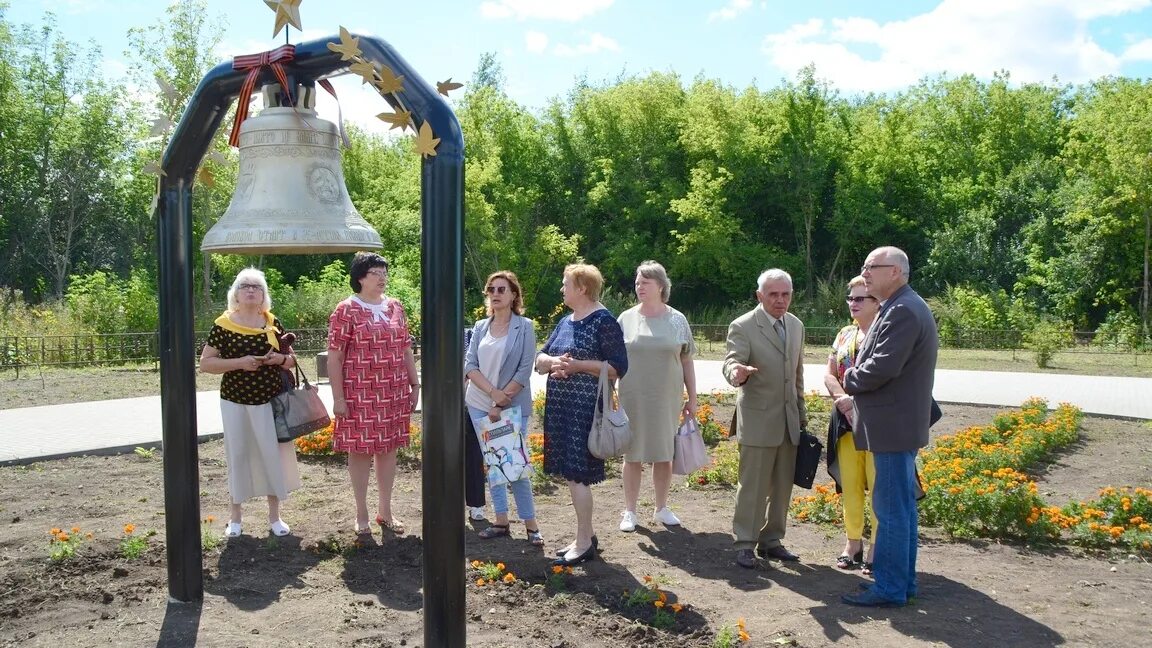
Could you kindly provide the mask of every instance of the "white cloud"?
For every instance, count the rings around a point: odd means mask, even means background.
[[[615,40],[599,33],[592,33],[585,42],[574,45],[570,45],[561,43],[553,47],[552,52],[554,55],[562,57],[571,57],[594,54],[604,51],[619,51],[619,45]]]
[[[1121,57],[1125,61],[1152,61],[1152,39],[1143,39],[1127,47]]]
[[[792,74],[805,65],[814,62],[818,75],[847,91],[892,90],[913,84],[923,77],[944,73],[954,76],[969,73],[985,78],[999,70],[1008,70],[1014,80],[1024,82],[1047,82],[1055,75],[1065,82],[1079,82],[1118,72],[1123,60],[1145,60],[1152,55],[1152,41],[1133,44],[1123,55],[1107,51],[1091,37],[1087,22],[1096,17],[1122,15],[1152,5],[1152,0],[1099,0],[1093,4],[1078,0],[943,0],[934,10],[903,20],[881,23],[865,18],[813,19],[765,37],[761,49],[772,64]]]
[[[748,9],[752,7],[752,0],[730,0],[726,6],[716,11],[711,12],[708,17],[708,22],[724,21],[731,20]]]
[[[609,8],[615,0],[489,0],[481,3],[480,12],[482,17],[490,19],[503,19],[514,18],[521,21],[530,19],[553,20],[572,22],[578,21]]]
[[[525,33],[525,45],[528,52],[533,53],[543,53],[547,48],[549,41],[548,35],[535,31],[529,31]]]

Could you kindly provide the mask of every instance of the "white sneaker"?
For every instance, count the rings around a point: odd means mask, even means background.
[[[468,513],[471,520],[476,521],[481,521],[486,519],[485,515],[485,511],[483,507],[468,507]]]
[[[679,526],[681,523],[680,519],[666,506],[654,513],[654,519],[666,526]]]
[[[620,531],[627,532],[634,532],[636,528],[638,520],[636,515],[633,511],[624,510],[621,515],[622,518],[619,527]]]

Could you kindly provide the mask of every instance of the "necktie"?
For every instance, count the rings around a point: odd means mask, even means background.
[[[786,337],[785,328],[784,324],[782,320],[777,320],[774,325],[774,327],[782,342],[786,343]]]

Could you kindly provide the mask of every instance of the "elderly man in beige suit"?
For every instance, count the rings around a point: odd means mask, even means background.
[[[739,479],[733,523],[736,564],[749,569],[757,567],[757,556],[795,562],[798,557],[783,546],[794,475],[797,448],[801,428],[806,426],[802,357],[804,326],[800,320],[788,312],[793,292],[792,278],[781,269],[769,269],[759,276],[756,294],[759,305],[730,323],[727,338],[727,351],[723,367],[726,380],[738,389],[736,412],[736,433],[739,446]]]

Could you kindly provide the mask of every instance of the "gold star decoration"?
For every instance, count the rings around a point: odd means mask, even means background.
[[[377,115],[377,118],[391,125],[389,130],[399,128],[403,130],[411,124],[411,112],[404,110],[398,110],[393,113],[381,113]]]
[[[438,93],[446,97],[449,95],[449,91],[458,89],[463,87],[463,83],[453,82],[450,76],[446,81],[437,82],[437,89]]]
[[[362,83],[376,83],[376,69],[373,64],[357,57],[349,68],[350,73],[359,75],[362,79]]]
[[[202,184],[209,188],[214,187],[215,181],[214,174],[206,167],[201,167],[198,173],[198,177]]]
[[[405,77],[402,75],[396,75],[392,69],[386,65],[382,65],[375,70],[379,78],[375,85],[382,94],[395,94],[404,90],[403,83]]]
[[[441,140],[434,137],[431,127],[426,120],[420,127],[417,138],[415,140],[415,151],[423,157],[436,156],[436,149]]]
[[[275,12],[275,24],[273,37],[275,38],[286,25],[290,25],[302,31],[301,21],[299,11],[299,6],[303,0],[264,0],[265,4]]]
[[[161,167],[159,162],[153,161],[155,162],[150,162],[145,165],[142,170],[146,174],[161,176],[166,176],[166,174]]]
[[[161,116],[153,121],[149,132],[149,137],[158,137],[164,135],[174,125],[171,121],[165,117]]]
[[[179,96],[174,86],[158,73],[154,77],[159,87],[164,98],[173,103],[178,100]]]
[[[340,29],[341,44],[329,43],[327,46],[329,50],[341,54],[341,61],[347,61],[359,56],[361,52],[359,46],[359,37],[353,37],[345,27],[341,26]]]

